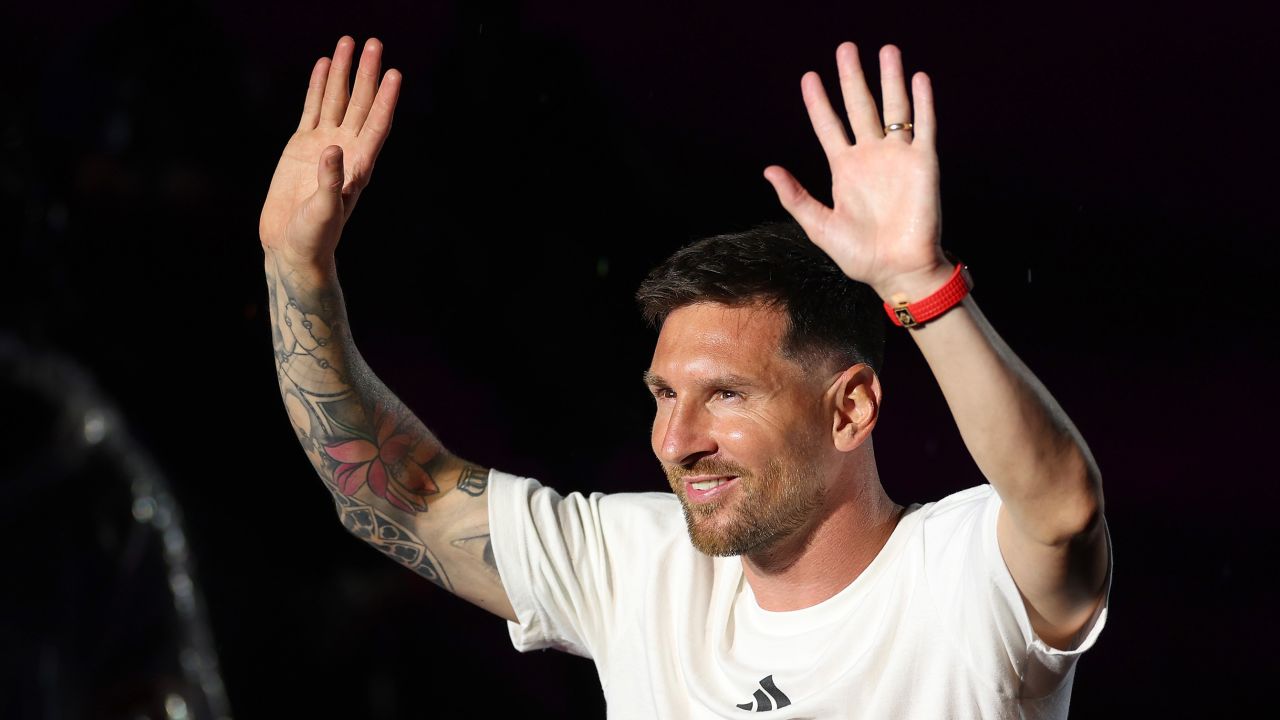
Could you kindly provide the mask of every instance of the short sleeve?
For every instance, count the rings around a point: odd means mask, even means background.
[[[599,505],[605,495],[572,493],[564,497],[534,480],[492,471],[489,487],[489,516],[495,559],[502,581],[519,621],[508,625],[513,644],[520,652],[551,647],[591,658],[611,618],[605,617],[613,606],[610,562],[605,551]]]
[[[989,484],[955,494],[933,505],[923,523],[926,553],[925,564],[931,594],[949,635],[976,675],[995,683],[1001,695],[1031,699],[1045,697],[1057,691],[1072,673],[1076,659],[1093,645],[1105,625],[1110,585],[1110,568],[1107,579],[1107,589],[1102,602],[1068,649],[1062,650],[1047,645],[1033,630],[1025,604],[1000,551],[996,529],[1001,500]]]
[[[993,490],[984,504],[982,526],[984,557],[998,592],[993,611],[1008,612],[1017,625],[1019,641],[1025,644],[1026,659],[1022,674],[1023,684],[1021,693],[1023,697],[1041,697],[1054,692],[1073,667],[1076,659],[1094,645],[1106,623],[1111,581],[1111,543],[1109,533],[1107,537],[1108,559],[1104,594],[1101,602],[1066,650],[1047,645],[1034,631],[1021,594],[1004,560],[999,545],[997,533],[998,516],[1002,501]]]

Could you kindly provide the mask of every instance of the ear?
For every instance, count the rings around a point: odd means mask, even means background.
[[[845,369],[835,381],[828,392],[833,418],[832,432],[834,445],[842,452],[848,452],[857,448],[869,437],[878,419],[878,412],[881,401],[881,387],[877,376],[870,366],[861,363]]]

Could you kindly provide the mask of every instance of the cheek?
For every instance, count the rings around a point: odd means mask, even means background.
[[[760,428],[753,426],[749,419],[743,418],[728,418],[722,420],[717,429],[716,435],[720,445],[726,449],[731,456],[746,460],[751,457],[755,448],[759,444],[761,437]]]
[[[769,462],[787,454],[797,441],[797,435],[808,436],[811,429],[806,423],[810,418],[794,418],[789,424],[777,415],[744,412],[725,415],[717,419],[715,439],[730,458],[750,467],[759,469]]]

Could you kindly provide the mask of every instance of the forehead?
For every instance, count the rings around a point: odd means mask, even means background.
[[[755,376],[785,374],[791,377],[800,367],[782,355],[782,344],[789,324],[784,311],[763,305],[729,306],[717,303],[699,303],[681,307],[671,313],[664,322],[656,344],[651,371],[669,378],[682,374],[735,373]]]

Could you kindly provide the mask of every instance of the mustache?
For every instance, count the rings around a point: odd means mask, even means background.
[[[734,463],[721,460],[709,459],[702,459],[687,467],[683,466],[668,466],[664,468],[670,481],[681,481],[686,477],[704,475],[718,475],[747,477],[751,474],[744,468]]]

